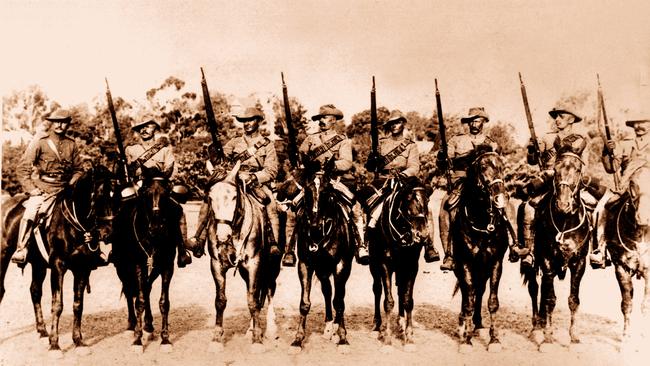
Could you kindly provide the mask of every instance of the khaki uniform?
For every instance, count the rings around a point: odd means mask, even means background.
[[[148,168],[156,168],[162,172],[168,180],[175,174],[175,160],[171,146],[167,145],[163,147],[146,161],[145,161],[143,165]],[[150,140],[127,146],[125,150],[126,159],[129,164],[134,162],[143,155],[143,154],[157,143],[154,138]]]
[[[390,177],[387,173],[393,170],[397,170],[402,174],[409,177],[413,177],[417,175],[420,169],[419,152],[415,143],[408,138],[402,137],[398,139],[394,139],[390,137],[384,137],[379,140],[379,153],[382,157],[386,155],[402,145],[407,146],[397,157],[384,166],[383,170],[380,174],[380,179],[386,179]]]
[[[637,138],[624,140],[614,149],[614,162],[612,163],[608,156],[603,156],[603,165],[608,173],[613,174],[616,167],[620,167],[621,173],[625,176],[631,173],[627,171],[629,167],[636,166],[650,159],[650,135],[645,135]]]
[[[314,159],[318,161],[322,164],[326,162],[332,157],[334,157],[336,170],[335,175],[341,175],[347,173],[353,167],[352,146],[351,140],[344,136],[342,140]],[[308,154],[323,144],[336,136],[337,132],[333,130],[328,130],[326,131],[307,136],[299,148],[300,153]]]
[[[448,154],[452,164],[452,170],[451,174],[453,183],[456,183],[460,179],[466,177],[466,170],[470,162],[468,160],[471,154],[478,145],[490,145],[495,152],[499,150],[498,144],[482,132],[476,135],[468,134],[457,135],[451,138],[448,143]]]

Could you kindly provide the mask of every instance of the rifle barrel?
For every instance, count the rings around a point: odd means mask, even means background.
[[[439,129],[439,133],[441,144],[440,150],[446,161],[449,161],[447,141],[446,138],[446,130],[442,108],[441,96],[438,88],[437,77],[434,80],[435,85],[436,107],[436,112],[438,121]],[[451,191],[452,183],[451,174],[449,170],[449,165],[445,169],[445,175],[447,183],[447,191]]]
[[[202,77],[201,83],[202,91],[203,96],[207,122],[211,135],[213,147],[216,151],[218,156],[223,159],[223,148],[219,139],[218,127],[217,123],[213,109],[205,75],[202,67],[200,68]]]
[[[531,137],[532,142],[534,147],[537,154],[537,162],[540,168],[542,167],[542,163],[540,153],[539,145],[535,131],[531,113],[530,110],[526,89],[520,71],[518,74],[519,76],[521,93],[526,115],[527,122]]]
[[[291,111],[287,87],[284,78],[283,72],[281,72],[282,85],[285,120],[289,142],[287,151],[289,160],[292,167],[296,168],[298,165],[297,148],[297,144],[296,140],[295,131],[293,124]]]

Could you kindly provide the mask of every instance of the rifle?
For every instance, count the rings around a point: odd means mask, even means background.
[[[378,149],[379,145],[379,141],[378,120],[377,114],[376,97],[375,78],[373,75],[372,80],[372,86],[370,95],[371,101],[370,113],[371,117],[371,151],[370,155],[368,159],[371,163],[370,164],[371,169],[370,170],[374,172],[374,179],[376,180],[378,177],[380,166],[380,157]]]
[[[526,115],[527,122],[531,137],[532,142],[535,152],[535,154],[538,166],[542,169],[542,164],[539,145],[535,131],[529,105],[525,86],[520,72],[518,73],[520,82],[521,93]]]
[[[441,144],[440,152],[445,161],[449,161],[448,153],[448,149],[446,137],[446,131],[442,109],[441,96],[438,87],[437,78],[434,79],[435,84],[436,106],[436,110],[439,128],[439,133]],[[452,184],[451,175],[449,168],[449,164],[446,164],[445,173],[447,184],[447,191],[451,191]]]
[[[597,93],[599,108],[599,112],[602,111],[602,115],[604,122],[604,127],[606,140],[605,143],[606,143],[612,139],[610,130],[606,111],[604,103],[604,99],[602,89],[600,82],[599,75],[597,74],[598,91]],[[614,177],[614,182],[615,188],[618,192],[620,179],[619,174],[617,170],[615,170],[613,175]],[[608,150],[608,155],[612,163],[614,162],[614,157],[612,152]]]
[[[127,161],[125,151],[121,134],[118,119],[117,121],[116,113],[113,102],[112,97],[107,78],[105,78],[106,86],[106,94],[108,107],[112,122],[115,136],[117,144],[119,157],[118,158],[118,162],[122,167],[124,176],[124,180],[126,184],[131,184],[133,181],[129,172],[127,165]]]
[[[290,164],[294,168],[298,168],[298,154],[296,138],[295,131],[293,126],[288,94],[287,87],[285,83],[283,72],[281,72],[282,85],[284,108],[285,115],[285,119],[289,141],[288,147],[287,151]]]
[[[211,134],[212,142],[212,148],[218,160],[224,160],[224,155],[223,148],[219,139],[218,128],[213,109],[207,84],[202,66],[200,69],[202,76],[201,84],[206,114],[207,123]]]

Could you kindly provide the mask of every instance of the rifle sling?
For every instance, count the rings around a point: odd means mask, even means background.
[[[407,148],[413,142],[409,139],[405,139],[401,144],[394,148],[389,152],[386,155],[382,156],[383,161],[382,162],[384,166],[387,165],[393,161],[404,152]]]
[[[271,141],[267,138],[263,138],[265,139],[259,141],[255,143],[252,149],[247,149],[239,153],[232,158],[233,162],[239,161],[243,163],[245,161],[249,159],[254,156],[257,151],[261,148],[269,144],[270,142]]]
[[[308,156],[310,160],[314,160],[336,145],[344,140],[344,136],[338,134],[333,137],[309,152]]]
[[[135,160],[136,164],[142,166],[164,147],[166,146],[166,145],[165,141],[161,140],[160,140],[144,152]]]

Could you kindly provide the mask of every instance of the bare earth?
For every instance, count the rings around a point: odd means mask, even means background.
[[[225,315],[226,343],[224,352],[215,354],[208,351],[214,320],[214,285],[209,268],[209,258],[203,257],[185,269],[177,270],[172,282],[170,326],[173,349],[171,353],[161,353],[159,343],[160,319],[156,301],[159,295],[159,284],[154,287],[152,299],[156,332],[142,354],[134,354],[130,348],[132,334],[124,331],[127,325],[124,299],[120,297],[120,284],[112,266],[101,268],[91,274],[92,293],[85,296],[82,331],[92,353],[88,355],[77,354],[72,346],[71,334],[72,324],[72,276],[68,273],[64,291],[64,311],[61,322],[61,345],[65,354],[62,359],[54,360],[49,357],[46,343],[38,341],[29,293],[30,275],[29,267],[24,275],[12,264],[6,278],[7,292],[0,308],[0,365],[134,365],[147,364],[166,365],[181,364],[242,365],[255,364],[278,365],[333,365],[356,364],[395,365],[470,365],[603,365],[648,364],[648,336],[639,333],[625,346],[621,345],[622,317],[620,310],[620,295],[612,268],[596,271],[588,268],[582,283],[578,328],[582,337],[582,345],[568,347],[568,281],[556,282],[557,305],[554,318],[555,336],[559,345],[542,354],[528,336],[531,329],[529,296],[519,276],[519,265],[506,262],[500,289],[500,308],[496,319],[504,349],[499,353],[487,353],[486,338],[475,338],[472,352],[460,354],[456,331],[461,296],[451,297],[456,278],[451,273],[443,274],[439,269],[439,263],[427,264],[422,259],[415,292],[416,352],[405,352],[400,340],[395,338],[393,349],[386,351],[371,334],[373,311],[372,281],[368,268],[355,264],[347,287],[346,304],[346,323],[351,346],[349,354],[341,354],[335,345],[321,336],[324,326],[324,305],[318,282],[312,288],[312,307],[307,326],[308,335],[303,351],[297,355],[289,355],[288,350],[297,325],[300,287],[295,268],[284,268],[280,275],[275,302],[279,339],[265,339],[266,352],[259,354],[250,353],[250,340],[245,335],[249,320],[243,280],[238,276],[228,278],[228,302]],[[50,294],[48,277],[45,282],[43,301],[46,319],[49,320]],[[635,333],[650,332],[647,320],[634,319]],[[196,206],[188,206],[186,210],[192,233],[196,223]],[[639,313],[642,282],[636,281],[635,313]]]

